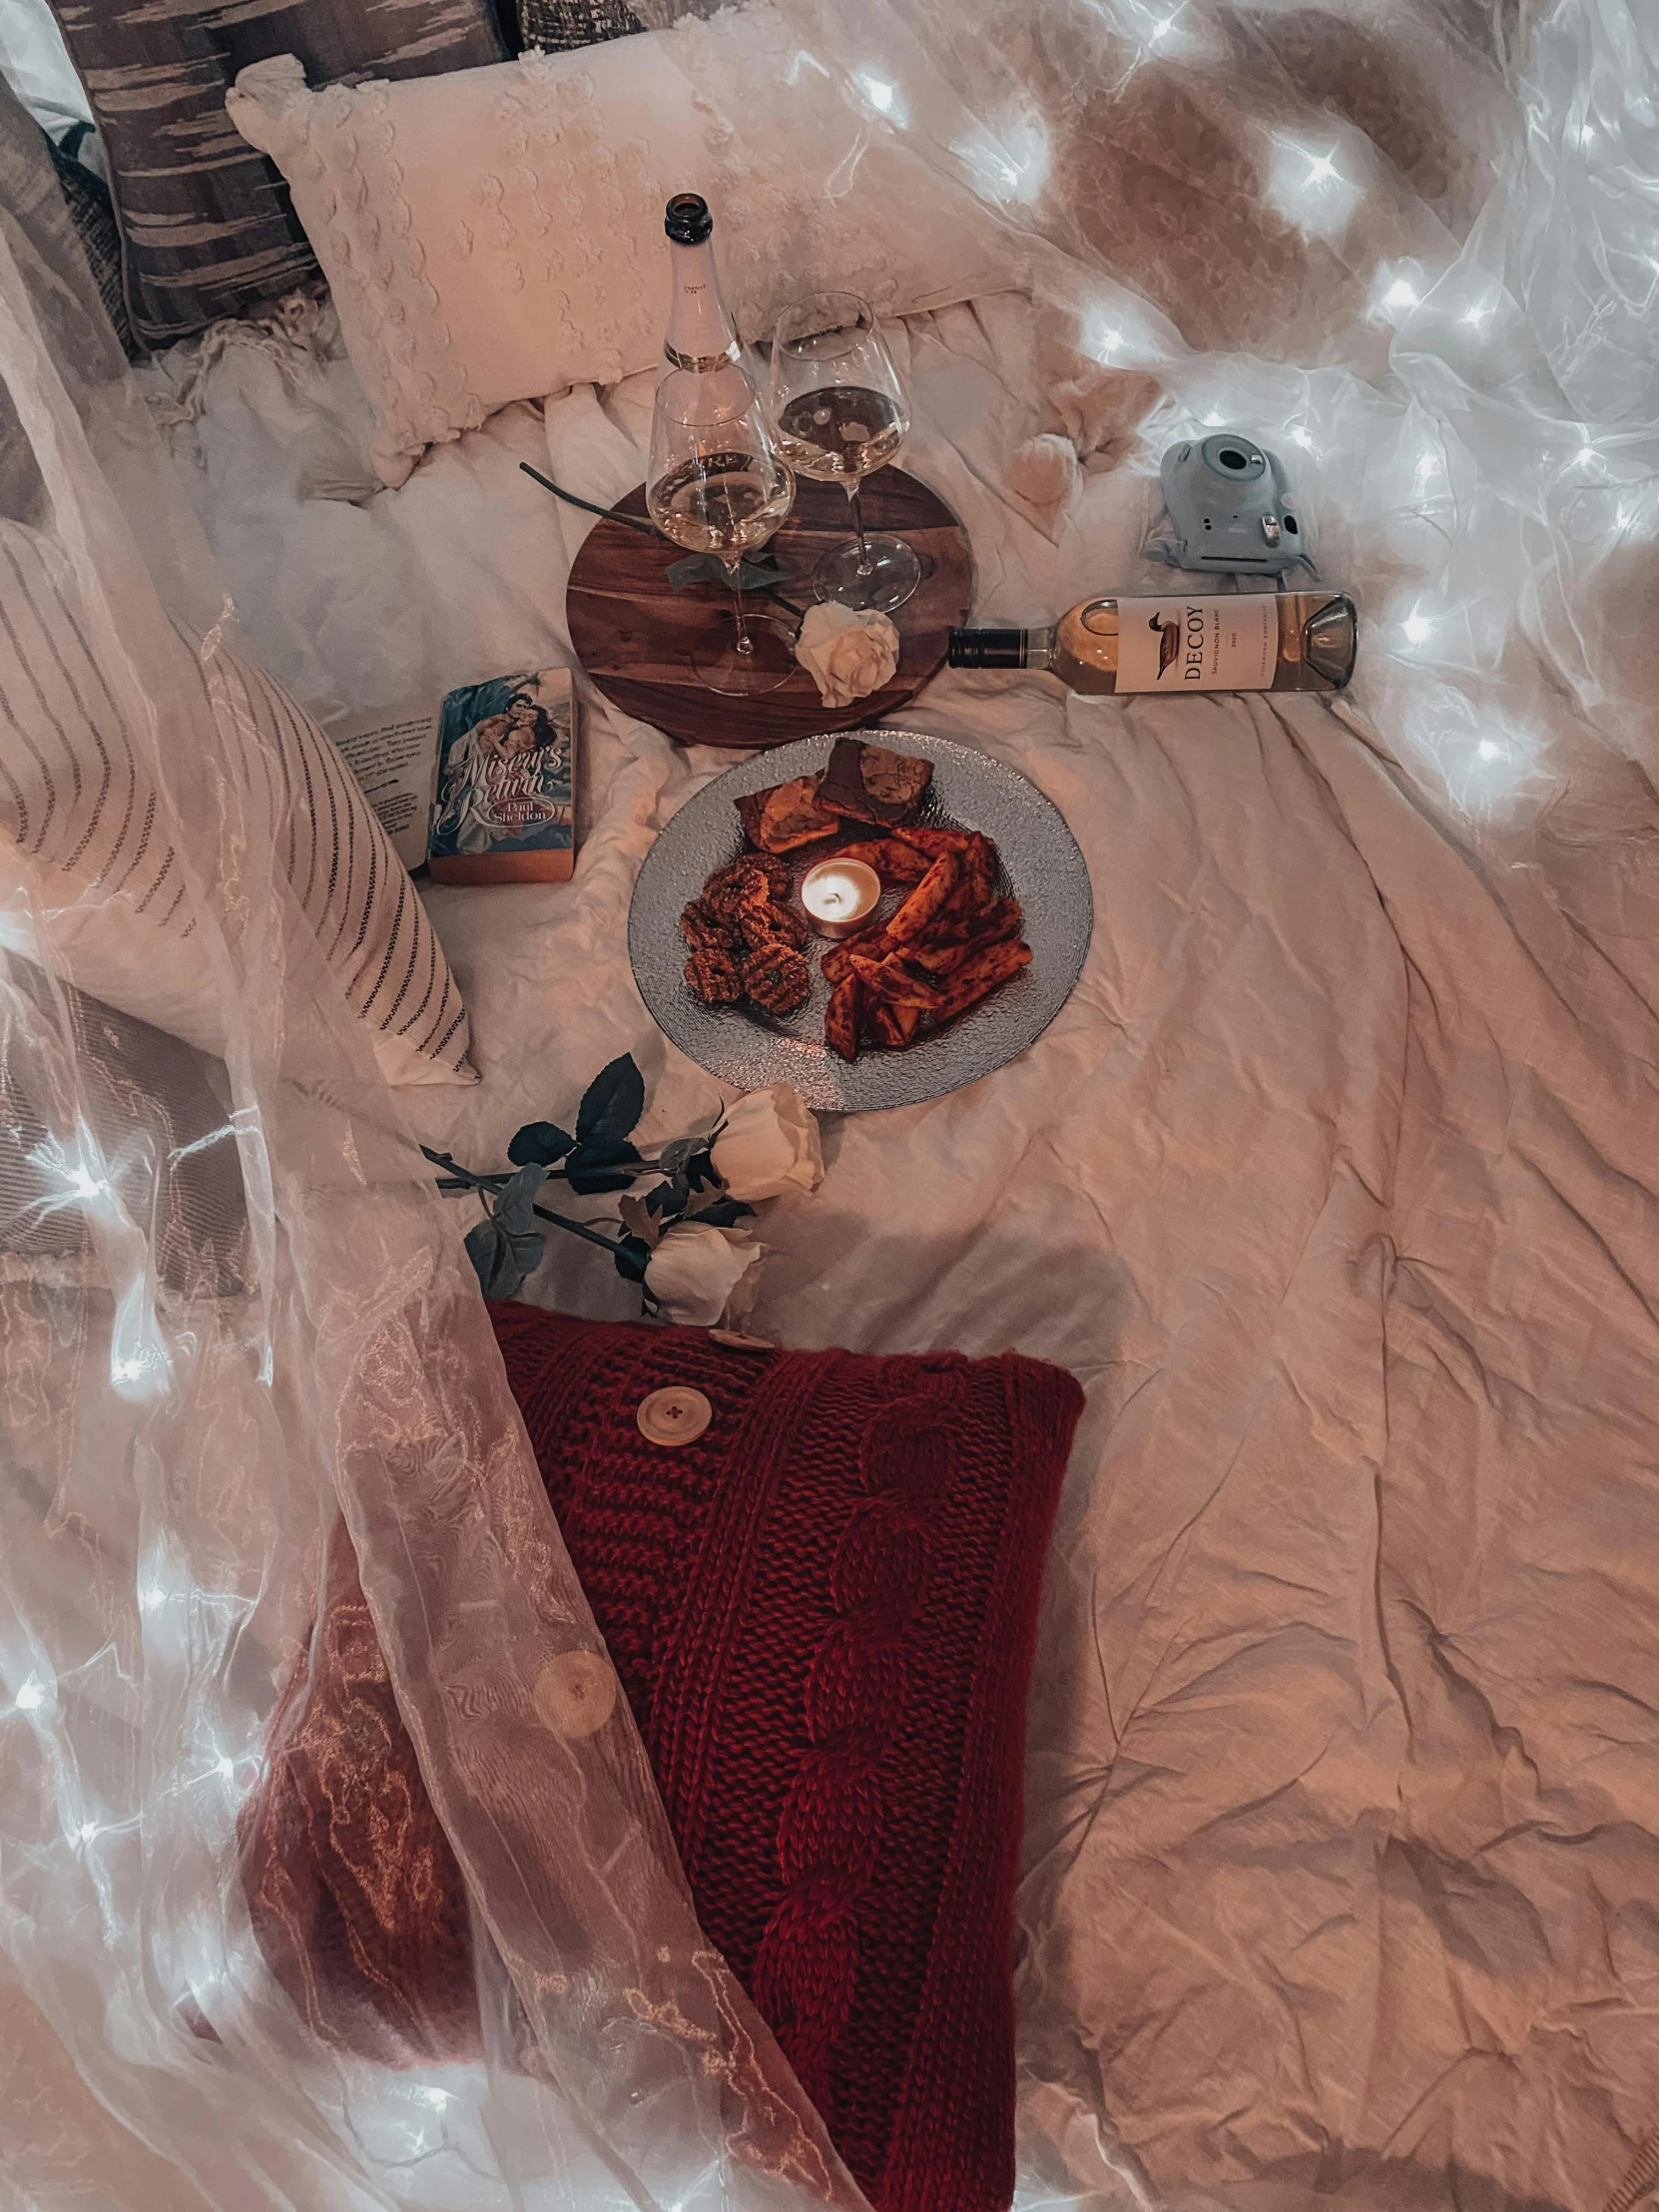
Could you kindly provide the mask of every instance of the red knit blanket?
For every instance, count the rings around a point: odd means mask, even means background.
[[[1020,1844],[1023,1714],[1047,1536],[1082,1395],[1072,1377],[1025,1359],[889,1358],[738,1350],[697,1331],[583,1324],[519,1305],[492,1309],[498,1338],[564,1537],[645,1740],[702,1922],[774,2029],[854,2176],[880,2212],[1000,2212],[1013,2187],[1012,1912]],[[366,1615],[347,1544],[334,1543],[309,1699],[275,1725],[271,1781],[245,1833],[248,1890],[267,1957],[319,2032],[390,2057],[453,2048],[470,1993],[459,1871],[425,1799],[382,1664],[365,1668]],[[642,1433],[638,1407],[665,1386],[698,1392],[710,1415],[701,1435],[671,1448]],[[354,1865],[350,1837],[384,1833],[368,1812],[388,1791],[416,1810],[398,1832],[399,1868]],[[388,1882],[407,1891],[409,1926],[383,1912]]]

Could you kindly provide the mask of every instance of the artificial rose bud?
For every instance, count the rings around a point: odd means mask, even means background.
[[[733,1198],[753,1204],[794,1191],[812,1193],[822,1183],[825,1172],[818,1123],[793,1086],[780,1083],[743,1097],[729,1110],[724,1127],[712,1146],[712,1164]]]
[[[885,615],[874,611],[855,611],[831,600],[813,605],[804,616],[795,651],[799,663],[813,675],[825,704],[835,710],[883,687],[891,680],[898,663],[900,647],[897,630]]]
[[[754,1297],[764,1250],[740,1230],[719,1228],[693,1220],[674,1224],[666,1230],[646,1266],[645,1284],[667,1320],[689,1326],[715,1326],[728,1314],[748,1310]]]

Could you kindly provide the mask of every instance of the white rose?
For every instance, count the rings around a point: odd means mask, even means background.
[[[818,1123],[793,1085],[777,1084],[742,1098],[729,1110],[725,1125],[712,1147],[712,1164],[733,1198],[750,1204],[774,1198],[791,1191],[816,1192],[825,1173]]]
[[[836,709],[879,689],[891,680],[899,660],[899,638],[893,623],[882,613],[871,611],[858,612],[832,601],[816,604],[806,612],[795,649],[798,661],[813,675],[825,704]]]
[[[670,1322],[703,1327],[717,1325],[724,1317],[741,1318],[754,1303],[764,1250],[739,1229],[721,1229],[694,1220],[671,1225],[654,1250],[646,1269],[645,1283]]]

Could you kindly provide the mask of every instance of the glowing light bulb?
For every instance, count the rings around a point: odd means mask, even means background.
[[[894,88],[884,81],[868,76],[863,76],[858,80],[870,104],[883,114],[891,112],[894,100]]]
[[[1490,740],[1481,740],[1477,747],[1477,756],[1481,761],[1488,762],[1498,759],[1504,750],[1496,743]]]
[[[1419,294],[1411,284],[1403,279],[1397,279],[1388,288],[1383,297],[1383,304],[1388,307],[1406,308],[1419,304]]]
[[[1474,304],[1466,310],[1460,320],[1478,330],[1493,311],[1493,303],[1488,301]]]
[[[86,1843],[96,1838],[100,1832],[99,1825],[95,1822],[87,1822],[80,1825],[76,1832],[79,1842]]]
[[[214,1771],[218,1777],[224,1780],[230,1780],[234,1778],[235,1769],[233,1761],[227,1756],[222,1755],[216,1763]]]
[[[1405,638],[1409,643],[1420,644],[1428,638],[1432,631],[1433,625],[1430,620],[1417,613],[1413,613],[1404,622],[1402,626]]]
[[[1335,180],[1338,176],[1337,166],[1330,154],[1310,157],[1310,165],[1307,182],[1311,186],[1324,184]]]
[[[1205,415],[1203,419],[1205,427],[1218,428],[1223,424],[1224,416],[1218,412],[1212,412]]]
[[[1305,428],[1297,427],[1290,432],[1292,442],[1305,450],[1312,452],[1314,448],[1314,442],[1310,434]]]
[[[1576,463],[1581,466],[1586,465],[1599,458],[1597,449],[1588,443],[1579,448],[1574,457]]]
[[[423,2099],[434,2109],[442,2110],[450,2100],[450,2093],[438,2087],[426,2087],[419,2092]]]
[[[18,1690],[15,1701],[17,1709],[23,1711],[31,1711],[39,1709],[44,1704],[45,1694],[43,1686],[31,1676]]]

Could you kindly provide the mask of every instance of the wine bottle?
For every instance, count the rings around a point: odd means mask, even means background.
[[[695,193],[679,193],[667,202],[664,231],[670,243],[673,289],[664,349],[665,368],[715,374],[741,363],[741,345],[721,290],[712,243],[713,221],[706,201]]]
[[[1330,691],[1348,685],[1357,655],[1357,609],[1346,594],[1302,592],[1159,598],[1105,597],[1083,601],[1046,629],[957,629],[948,635],[947,659],[949,667],[1047,670],[1079,694],[1277,691]]]

